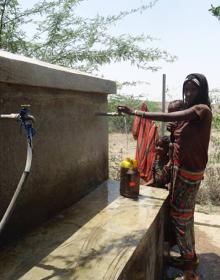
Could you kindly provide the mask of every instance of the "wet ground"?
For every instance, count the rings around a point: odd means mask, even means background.
[[[201,279],[208,280],[220,280],[220,214],[205,214],[197,212],[195,214],[195,224],[196,244],[197,252],[199,256],[200,260],[200,265],[198,271],[201,276]]]
[[[197,270],[197,274],[198,274],[201,280],[220,280],[220,214],[207,214],[195,211],[195,229],[196,247],[196,251],[199,258],[199,266]],[[166,267],[166,274],[165,279],[167,280],[174,279],[179,276],[183,275],[182,271],[171,267]],[[177,245],[171,251],[171,255],[180,256]],[[216,208],[217,212],[220,210],[219,208]]]
[[[195,215],[195,226],[196,248],[197,252],[200,262],[197,272],[201,280],[220,280],[220,215],[212,214],[207,214],[196,212]],[[172,279],[177,276],[182,275],[182,271],[168,267],[167,270],[167,279]]]

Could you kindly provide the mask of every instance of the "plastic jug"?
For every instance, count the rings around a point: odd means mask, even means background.
[[[121,162],[120,177],[120,194],[123,196],[130,198],[138,198],[140,187],[140,176],[137,167],[137,161],[129,158],[127,158]]]

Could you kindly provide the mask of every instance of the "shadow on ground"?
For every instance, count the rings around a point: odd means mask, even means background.
[[[199,266],[197,270],[198,275],[200,276],[200,280],[219,280],[220,278],[220,256],[217,255],[213,253],[204,253],[202,254],[198,254],[198,255],[200,262]],[[175,277],[181,276],[183,275],[182,271],[171,267],[167,267],[166,272],[166,278],[164,279],[175,279]]]

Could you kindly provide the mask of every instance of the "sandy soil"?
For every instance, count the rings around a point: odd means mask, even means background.
[[[195,224],[196,246],[197,252],[199,256],[200,260],[200,265],[198,271],[201,279],[208,280],[220,280],[220,207],[205,207],[197,206],[195,214]],[[117,133],[109,134],[109,156],[110,176],[115,179],[118,179],[118,175],[119,165],[122,160],[127,157],[134,158],[135,154],[136,141],[134,141],[131,135],[121,134]]]

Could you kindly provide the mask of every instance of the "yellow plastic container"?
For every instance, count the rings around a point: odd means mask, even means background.
[[[137,168],[137,161],[129,158],[127,158],[121,162],[121,167],[126,168]]]
[[[137,161],[129,158],[127,158],[121,162],[120,179],[120,194],[123,196],[131,198],[138,198],[140,186],[140,176],[137,167]]]

